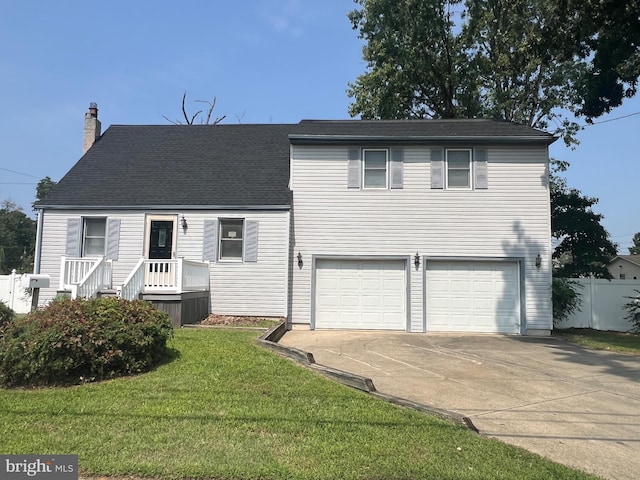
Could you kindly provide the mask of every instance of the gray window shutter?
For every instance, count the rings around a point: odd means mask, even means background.
[[[81,218],[67,218],[67,225],[66,250],[65,252],[66,256],[73,257],[80,257],[81,253],[80,246],[81,248],[81,225],[82,221]]]
[[[361,184],[361,154],[360,149],[349,149],[348,170],[348,188],[360,188]]]
[[[474,183],[475,189],[488,189],[488,155],[487,150],[483,149],[475,149],[474,168],[474,175],[475,179]]]
[[[390,189],[403,189],[403,173],[404,151],[403,149],[391,149],[390,177]]]
[[[444,189],[444,152],[442,148],[435,148],[431,150],[431,157],[430,161],[431,169],[431,189]]]
[[[218,235],[218,220],[204,220],[203,237],[203,252],[202,257],[203,261],[215,262],[217,259]]]
[[[258,258],[258,221],[254,220],[245,220],[244,225],[244,239],[245,243],[244,262],[257,262]]]
[[[107,233],[106,244],[106,252],[105,259],[118,260],[119,252],[120,226],[120,219],[108,218],[106,226]]]

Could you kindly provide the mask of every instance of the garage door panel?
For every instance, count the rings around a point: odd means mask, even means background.
[[[520,293],[518,265],[514,262],[479,261],[475,262],[439,261],[432,261],[426,263],[427,273],[426,291],[427,313],[427,331],[442,331],[496,333],[520,333]]]
[[[380,329],[406,330],[406,294],[405,279],[406,273],[404,261],[334,260],[321,260],[316,261],[316,285],[315,328]]]

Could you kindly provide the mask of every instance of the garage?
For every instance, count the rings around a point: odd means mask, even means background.
[[[315,328],[354,329],[373,329],[406,330],[406,269],[404,260],[345,260],[317,259],[315,270]]]
[[[520,287],[518,263],[503,261],[426,261],[426,294],[427,332],[465,332],[488,333],[520,333],[521,314],[520,309]]]

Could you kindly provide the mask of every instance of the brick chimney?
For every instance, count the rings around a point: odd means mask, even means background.
[[[98,119],[98,110],[97,103],[91,102],[88,111],[85,115],[84,141],[83,154],[87,152],[87,151],[101,135],[101,123]]]

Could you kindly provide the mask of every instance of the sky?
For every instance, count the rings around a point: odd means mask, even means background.
[[[90,102],[97,102],[104,133],[110,124],[169,124],[165,118],[180,119],[182,94],[187,91],[187,110],[192,113],[208,106],[195,100],[216,101],[214,116],[226,115],[225,123],[296,123],[303,119],[347,119],[350,100],[345,91],[366,69],[362,56],[362,43],[346,16],[354,7],[353,0],[240,0],[226,1],[194,0],[145,2],[132,0],[89,1],[85,0],[0,0],[0,201],[12,200],[33,218],[32,206],[37,182],[48,175],[57,182],[82,156],[84,117]],[[636,147],[640,133],[640,97],[636,97],[577,134],[581,145],[572,151],[559,140],[549,148],[551,156],[571,163],[566,175],[568,185],[600,200],[593,210],[604,215],[603,223],[622,254],[627,254],[634,233],[640,231],[640,156]]]

